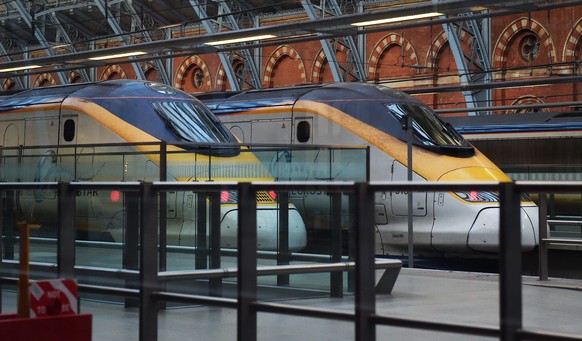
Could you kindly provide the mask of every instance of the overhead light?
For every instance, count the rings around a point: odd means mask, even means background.
[[[368,26],[382,24],[411,20],[428,18],[440,16],[444,15],[443,13],[435,12],[428,13],[424,13],[397,17],[381,19],[355,23],[350,24],[356,26]]]
[[[160,26],[159,29],[165,29],[177,27],[184,25],[180,23],[176,24],[171,24],[163,26]]]
[[[68,47],[72,44],[58,44],[60,45],[55,45],[50,47],[50,49],[59,49]]]
[[[94,57],[88,58],[91,60],[100,60],[111,59],[127,57],[147,54],[146,52],[140,51],[136,51],[134,52],[130,52],[117,54],[109,55]]]
[[[220,45],[236,43],[243,42],[259,40],[271,38],[275,38],[277,36],[273,35],[268,34],[264,35],[261,35],[245,37],[230,39],[215,41],[207,42],[203,44],[210,45]]]
[[[15,67],[12,68],[0,69],[0,72],[8,72],[24,70],[39,68],[42,67],[39,65],[31,65],[27,66]]]

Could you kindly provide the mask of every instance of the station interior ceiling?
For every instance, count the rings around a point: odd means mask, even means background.
[[[88,69],[111,64],[151,62],[160,68],[163,81],[171,85],[169,72],[165,71],[163,60],[177,56],[214,53],[224,56],[234,52],[251,57],[251,48],[318,40],[322,42],[340,37],[351,39],[363,34],[440,24],[461,27],[461,22],[477,21],[498,16],[524,14],[582,5],[582,0],[558,1],[516,0],[511,1],[423,0],[279,0],[273,1],[251,0],[171,0],[163,1],[141,0],[3,0],[0,7],[0,79],[14,78],[43,73],[49,68],[57,72],[79,71],[84,73]],[[480,79],[463,78],[458,86],[439,89],[414,89],[413,93],[441,91],[462,91],[467,97],[481,89],[491,89],[509,85],[502,82],[492,82]],[[550,77],[538,81],[545,84],[581,81],[579,75],[569,77]],[[387,18],[399,18],[416,15],[422,16],[413,20],[398,20],[382,24],[357,24]],[[226,66],[232,90],[241,89],[230,66]],[[485,58],[473,56],[485,71],[491,71]],[[127,59],[98,59],[104,56],[115,56],[130,55]],[[490,45],[490,35],[480,33],[484,38],[481,44]],[[463,25],[464,30],[479,30],[480,26]],[[463,54],[462,48],[450,46],[459,55]],[[261,81],[255,81],[251,87],[261,87]],[[513,80],[510,86],[519,86],[521,82]],[[335,55],[327,54],[328,61],[334,59]],[[439,14],[422,17],[426,12]],[[461,75],[464,70],[458,65]]]

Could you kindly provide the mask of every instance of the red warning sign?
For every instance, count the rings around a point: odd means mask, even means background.
[[[30,317],[48,316],[77,314],[78,300],[78,291],[76,281],[72,279],[56,279],[31,282],[29,287],[30,297]]]

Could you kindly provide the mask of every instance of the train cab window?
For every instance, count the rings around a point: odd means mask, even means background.
[[[386,106],[392,114],[401,122],[406,119],[408,115],[412,115],[413,120],[412,124],[415,137],[423,144],[429,146],[463,146],[463,138],[451,127],[445,124],[434,115],[429,108],[424,106],[407,104],[387,104]]]
[[[68,119],[64,122],[63,129],[63,137],[66,142],[70,142],[74,140],[75,136],[75,121],[72,119]]]
[[[234,138],[231,139],[231,135],[228,131],[219,121],[215,120],[210,112],[201,105],[192,101],[160,101],[151,103],[157,113],[180,140],[187,142],[233,142]]]
[[[309,122],[307,121],[301,121],[297,124],[296,128],[297,132],[297,141],[301,143],[305,143],[305,142],[309,141],[311,132],[311,127]]]

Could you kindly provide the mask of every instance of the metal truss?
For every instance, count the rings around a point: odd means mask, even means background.
[[[491,71],[490,48],[490,19],[475,20],[472,16],[473,13],[462,13],[458,15],[460,21],[443,24],[443,29],[447,35],[449,44],[458,69],[461,85],[470,85],[491,83],[492,79]],[[467,108],[489,107],[491,103],[491,89],[482,89],[474,91],[468,90],[462,91],[466,101]],[[463,33],[469,35],[469,51],[464,51],[461,41],[461,37]],[[477,111],[469,111],[469,115],[475,115]],[[439,0],[433,0],[433,2],[439,2]]]
[[[152,38],[150,37],[149,32],[144,25],[144,23],[132,5],[130,1],[127,0],[122,2],[129,14],[131,15],[132,25],[131,24],[132,31],[140,31],[141,39],[147,42],[151,42]],[[173,83],[168,72],[161,59],[156,59],[151,62],[156,66],[162,83],[171,84]],[[155,20],[147,15],[148,14],[141,13],[144,20],[149,24],[150,28],[155,27]],[[143,69],[141,69],[142,75],[145,80],[145,76],[143,73]],[[138,67],[134,62],[134,68]]]
[[[11,46],[10,51],[13,49],[11,48],[18,45],[13,41],[7,38],[3,38],[5,39],[0,39],[0,53],[5,56],[4,58],[5,60],[10,61],[11,59],[10,55],[9,50],[6,49],[6,46]],[[18,88],[24,88],[23,83],[21,77],[14,77],[12,78]],[[0,84],[0,88],[2,85],[4,84]],[[4,90],[1,87],[0,90]]]
[[[131,4],[124,0],[120,1],[116,1],[111,3],[106,0],[95,0],[94,4],[98,8],[105,18],[109,26],[118,37],[124,45],[129,45],[134,42],[129,39],[134,37],[125,35],[119,21],[121,16],[122,9],[127,9],[131,7]],[[145,75],[143,70],[136,62],[131,64],[138,79],[145,79]],[[135,29],[135,24],[133,16],[132,19],[132,29]]]
[[[6,8],[14,10],[18,13],[22,21],[24,21],[30,29],[36,39],[44,49],[47,55],[54,55],[53,47],[44,36],[42,29],[46,26],[44,25],[38,25],[36,19],[36,11],[37,7],[35,1],[32,1],[29,8],[20,0],[3,0],[3,3]],[[60,82],[64,85],[67,81],[67,77],[64,72],[57,72]],[[48,18],[54,19],[53,15]],[[42,3],[40,7],[42,10]]]
[[[366,81],[366,74],[362,56],[363,50],[359,48],[353,36],[348,36],[333,38],[325,38],[325,34],[318,32],[317,35],[323,38],[320,42],[326,57],[335,82],[340,82],[351,81],[350,77],[360,81]],[[311,0],[302,0],[301,3],[305,10],[310,20],[317,20],[326,16],[339,16],[343,15],[343,11],[337,0],[319,0],[317,5]],[[346,50],[347,56],[346,63],[342,65],[337,58],[337,52],[341,44]],[[352,1],[343,1],[344,5],[348,2]]]
[[[241,49],[237,51],[223,52],[217,52],[221,61],[232,91],[240,91],[246,82],[251,88],[258,89],[262,87],[262,81],[252,54],[249,49],[244,48],[245,44],[241,44]],[[218,15],[214,18],[210,18],[207,13],[204,5],[197,0],[190,0],[190,3],[198,16],[202,21],[202,25],[208,33],[213,33],[227,31],[236,31],[240,29],[239,20],[236,18],[234,13],[242,13],[245,11],[232,11],[231,8],[237,5],[232,1],[212,1],[218,7]],[[233,65],[237,56],[244,60],[241,66],[236,71]],[[252,26],[255,26],[256,21],[252,18]]]

